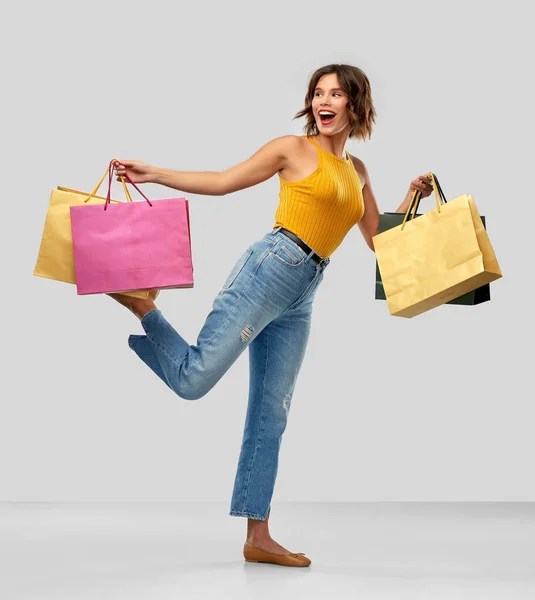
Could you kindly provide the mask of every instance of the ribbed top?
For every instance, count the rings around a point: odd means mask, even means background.
[[[363,217],[365,209],[360,179],[347,152],[345,158],[341,158],[321,148],[312,137],[307,138],[318,150],[318,168],[305,178],[295,182],[286,181],[279,175],[280,183],[279,204],[276,211],[274,228],[281,226],[293,232],[298,236],[322,257],[330,257],[343,240],[350,229]]]

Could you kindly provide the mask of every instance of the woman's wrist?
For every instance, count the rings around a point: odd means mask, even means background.
[[[406,213],[408,209],[413,196],[413,191],[409,188],[405,198],[402,203],[395,212],[402,213]]]

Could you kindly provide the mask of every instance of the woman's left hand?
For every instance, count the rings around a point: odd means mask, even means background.
[[[433,191],[432,179],[430,174],[418,177],[411,182],[409,190],[410,194],[414,193],[415,189],[421,192],[421,197],[423,198],[429,196]]]

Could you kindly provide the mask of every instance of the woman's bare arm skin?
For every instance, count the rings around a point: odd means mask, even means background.
[[[264,145],[248,159],[224,171],[218,172],[186,172],[170,170],[152,167],[149,181],[188,193],[218,196],[229,194],[256,185],[269,179],[285,166],[289,153],[295,145],[295,136],[284,136],[274,139]]]

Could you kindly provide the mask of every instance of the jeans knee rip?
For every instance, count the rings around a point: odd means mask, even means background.
[[[250,338],[254,330],[253,326],[247,325],[246,325],[244,329],[242,331],[240,336],[242,341],[245,342],[249,341]]]

